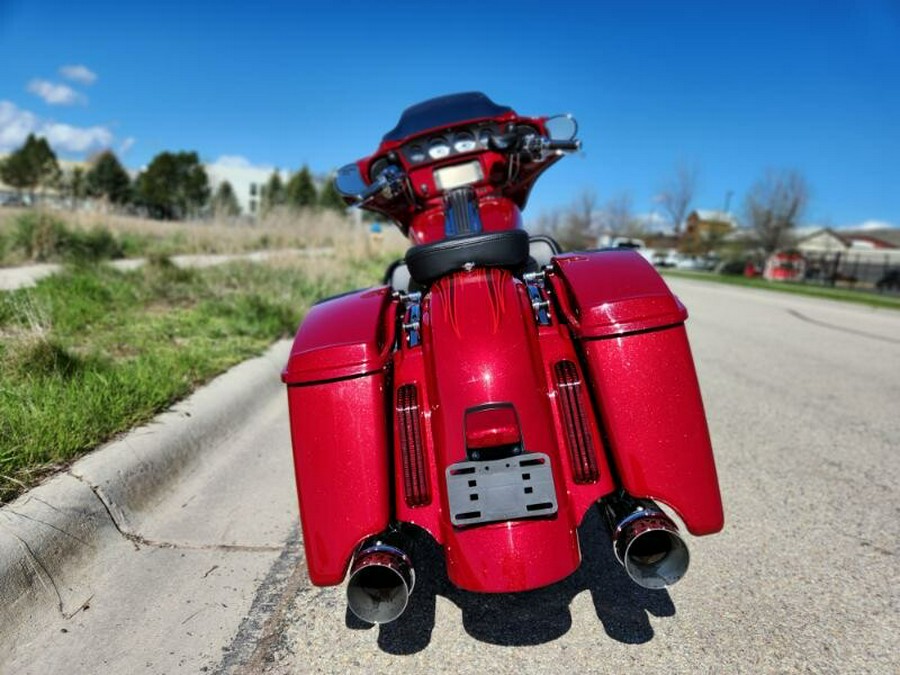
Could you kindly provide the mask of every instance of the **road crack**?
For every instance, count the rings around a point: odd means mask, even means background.
[[[98,486],[94,485],[83,477],[69,471],[68,474],[88,487],[103,506],[112,524],[120,535],[128,541],[139,551],[142,546],[150,548],[186,550],[235,552],[277,552],[282,550],[284,546],[270,545],[215,544],[195,544],[183,542],[160,541],[146,537],[138,533],[130,531],[115,515],[113,505],[104,496]]]

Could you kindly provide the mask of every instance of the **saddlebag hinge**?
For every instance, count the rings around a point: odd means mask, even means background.
[[[420,345],[421,341],[420,331],[421,309],[421,293],[417,292],[411,293],[401,293],[400,298],[403,303],[404,309],[404,313],[402,323],[402,329],[409,347],[416,347]]]
[[[527,273],[522,276],[525,283],[534,314],[535,321],[541,326],[546,326],[551,325],[550,302],[545,289],[546,273],[543,271],[532,273]]]

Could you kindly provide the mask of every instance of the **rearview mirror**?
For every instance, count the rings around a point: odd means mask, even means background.
[[[573,116],[569,114],[552,116],[546,120],[544,125],[548,135],[551,140],[570,140],[574,138],[577,132],[578,126]]]
[[[338,170],[334,183],[336,189],[343,197],[358,200],[360,196],[366,189],[366,184],[359,170],[357,164],[353,163],[345,166]]]

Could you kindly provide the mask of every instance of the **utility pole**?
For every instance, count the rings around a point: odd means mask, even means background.
[[[729,213],[729,208],[731,199],[733,194],[733,190],[728,190],[726,193],[724,205],[724,213]]]

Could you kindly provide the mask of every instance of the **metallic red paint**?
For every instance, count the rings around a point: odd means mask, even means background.
[[[586,341],[584,348],[596,397],[601,407],[612,454],[623,488],[634,497],[657,499],[673,508],[693,535],[717,533],[723,527],[724,517],[711,445],[698,384],[684,327],[677,326],[662,330],[597,340]]]
[[[386,529],[391,517],[391,502],[385,369],[393,342],[395,302],[383,287],[350,294],[313,306],[298,332],[282,380],[287,383],[292,443],[305,550],[310,579],[317,585],[334,585],[342,582],[355,547],[368,536]]]
[[[310,310],[296,335],[287,365],[281,379],[288,384],[344,378],[377,371],[382,368],[393,346],[394,324],[390,317],[389,306],[396,305],[389,288],[383,287],[355,292],[316,304]]]
[[[693,534],[708,534],[721,530],[724,520],[712,450],[696,374],[683,323],[688,313],[655,270],[635,252],[610,251],[556,257],[550,283],[574,333],[580,337],[595,396],[609,441],[611,454],[624,489],[635,497],[659,499],[675,510]]]
[[[564,578],[577,568],[580,558],[576,527],[595,500],[615,489],[601,449],[598,455],[599,481],[588,485],[575,484],[557,402],[558,394],[545,357],[577,359],[567,332],[554,326],[538,329],[522,282],[500,269],[477,269],[470,272],[457,272],[437,282],[422,302],[422,347],[411,349],[404,346],[395,354],[394,387],[413,382],[426,386],[429,414],[421,419],[429,442],[428,457],[442,498],[425,507],[411,508],[397,501],[397,520],[412,522],[426,529],[445,547],[449,579],[461,588],[484,592],[510,592],[539,587]],[[453,527],[443,513],[448,509],[443,471],[451,464],[467,459],[466,418],[472,408],[489,405],[512,405],[525,450],[547,453],[551,457],[560,511],[551,519],[522,520],[462,529]],[[603,449],[595,425],[591,425],[594,448]]]
[[[435,282],[421,297],[417,341],[406,340],[400,296],[383,287],[355,292],[313,306],[298,332],[282,379],[287,383],[293,448],[307,566],[314,585],[340,584],[356,549],[366,540],[400,524],[425,529],[445,551],[449,579],[460,588],[483,592],[523,591],[551,584],[573,573],[581,561],[576,527],[597,500],[623,489],[633,497],[657,499],[673,507],[693,534],[709,534],[723,527],[722,507],[702,402],[684,327],[687,312],[649,263],[633,252],[611,251],[556,256],[546,277],[550,324],[537,323],[525,282],[505,269],[481,268],[453,272]],[[463,527],[450,523],[446,468],[468,458],[468,451],[520,443],[526,451],[549,455],[558,508],[554,515]],[[433,169],[458,162],[458,158],[411,167],[398,148],[412,138],[382,144],[374,155],[357,163],[366,178],[373,160],[390,156],[407,172],[414,202],[387,202],[377,195],[368,207],[392,217],[417,245],[445,238],[443,198],[434,182]],[[464,158],[481,162],[484,180],[473,185],[484,232],[521,228],[521,212],[534,181],[557,157],[518,168],[515,180],[506,181],[512,160],[505,154],[483,149]],[[492,120],[498,124],[530,124],[544,134],[544,120],[509,113]]]
[[[504,178],[510,174],[510,159],[506,154],[485,149],[461,157],[457,155],[419,165],[412,165],[399,149],[404,144],[419,138],[428,138],[442,129],[436,128],[400,140],[382,142],[374,154],[356,161],[360,174],[371,182],[370,169],[377,160],[387,158],[400,165],[409,178],[409,185],[420,206],[414,206],[401,200],[395,203],[384,202],[377,196],[365,207],[393,219],[414,244],[430,243],[445,238],[442,194],[435,183],[434,170],[442,167],[475,160],[481,164],[483,179],[472,186],[476,191],[485,232],[522,228],[521,210],[526,204],[532,187],[539,176],[560,158],[552,157],[535,165],[517,168],[517,177],[504,188],[497,188],[498,177]],[[526,117],[510,112],[489,120],[498,124],[499,129],[507,125],[528,126],[545,135],[545,118]],[[456,121],[454,127],[488,121],[483,118]]]
[[[567,254],[554,258],[551,284],[556,293],[563,314],[576,336],[583,339],[622,334],[683,323],[687,317],[687,311],[649,262],[633,251],[611,250],[592,253]]]

